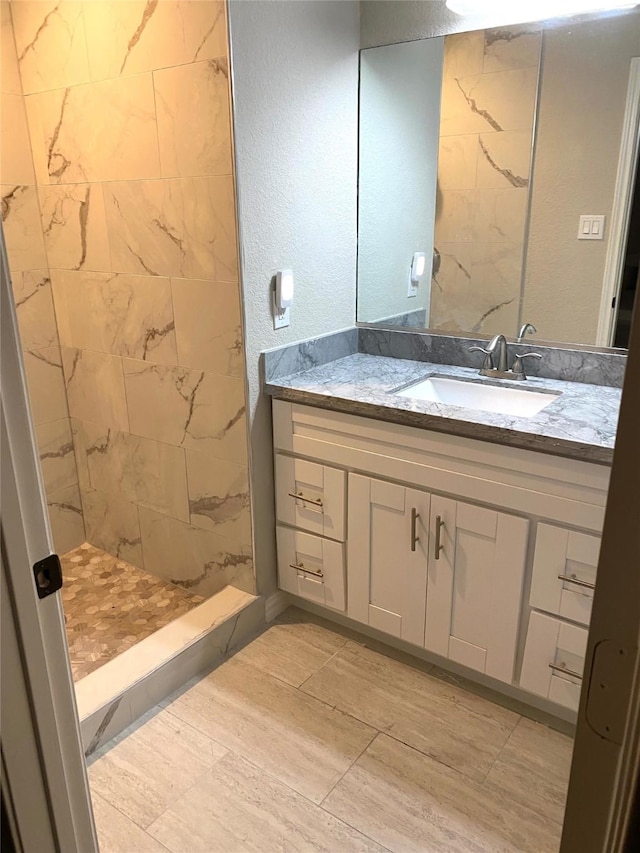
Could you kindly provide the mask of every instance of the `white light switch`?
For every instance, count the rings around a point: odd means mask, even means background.
[[[605,215],[581,215],[579,221],[578,240],[604,240]]]

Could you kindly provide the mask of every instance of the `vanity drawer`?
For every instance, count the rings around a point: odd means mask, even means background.
[[[276,493],[276,512],[278,521],[322,536],[341,541],[345,540],[345,500],[346,478],[344,471],[298,458],[276,454],[275,463]]]
[[[278,574],[279,587],[286,591],[339,611],[346,610],[344,545],[341,543],[278,525],[277,530]]]
[[[557,526],[540,523],[537,531],[530,597],[530,603],[532,607],[555,614],[587,626],[590,620],[600,546],[600,537],[568,530]]]
[[[520,682],[522,688],[573,710],[578,709],[586,651],[588,631],[584,628],[566,623],[556,618],[533,611],[530,617]]]

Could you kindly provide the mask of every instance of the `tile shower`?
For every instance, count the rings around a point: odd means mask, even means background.
[[[2,220],[15,296],[30,397],[56,551],[64,555],[67,575],[82,562],[86,584],[126,577],[129,584],[157,583],[172,591],[169,599],[197,603],[229,584],[250,592],[254,590],[248,480],[243,346],[237,262],[236,219],[230,121],[227,36],[224,4],[213,0],[94,2],[2,0],[2,133],[1,144]],[[86,601],[86,590],[65,602],[69,610]]]
[[[541,50],[541,27],[528,24],[449,35],[445,38],[435,234],[436,246],[441,255],[441,268],[433,278],[431,293],[431,326],[444,330],[492,334],[517,327],[519,312],[533,131]]]

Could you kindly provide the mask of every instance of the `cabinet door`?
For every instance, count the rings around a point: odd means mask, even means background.
[[[530,598],[530,603],[532,607],[559,615],[585,625],[589,624],[593,599],[600,546],[600,537],[569,530],[549,524],[539,523],[537,532]]]
[[[431,501],[430,542],[425,637],[425,648],[504,682],[512,683],[520,614],[529,522],[525,519],[434,495]]]
[[[344,471],[298,458],[276,454],[275,463],[277,520],[294,527],[344,542],[345,483],[346,479]]]
[[[350,474],[349,478],[348,551],[348,616],[386,633],[418,645],[423,646],[427,573],[429,501],[431,497],[426,493],[358,475]]]

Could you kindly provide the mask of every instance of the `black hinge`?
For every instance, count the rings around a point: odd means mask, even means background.
[[[59,590],[62,586],[62,570],[60,560],[57,554],[52,554],[47,557],[35,563],[33,569],[38,597],[41,599]]]
[[[612,303],[611,306],[613,310],[616,306],[617,298],[615,295],[612,299]]]

